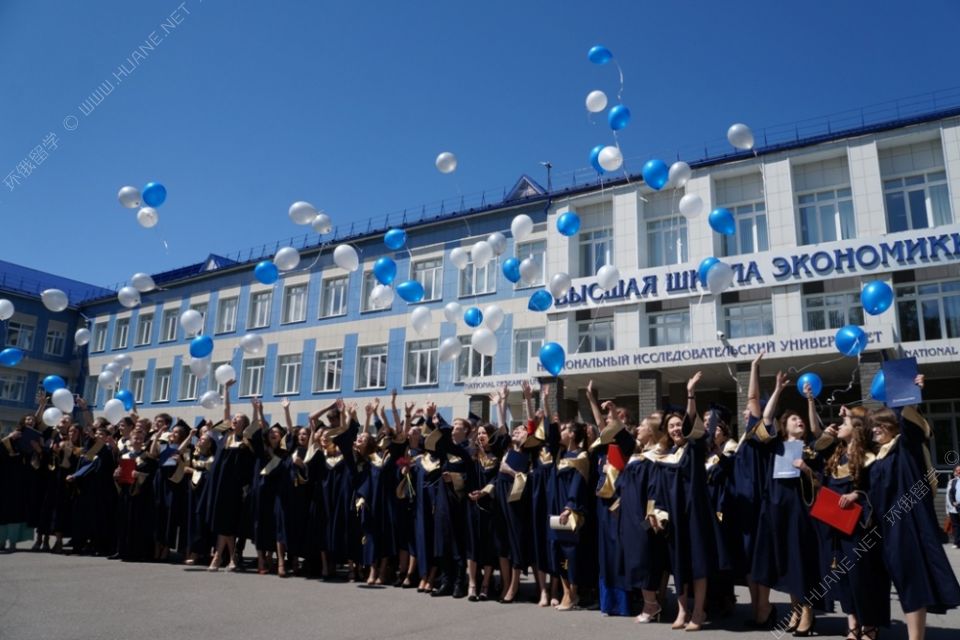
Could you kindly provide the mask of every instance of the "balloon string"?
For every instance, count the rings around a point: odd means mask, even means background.
[[[617,98],[619,103],[621,101],[624,89],[624,75],[621,67],[616,59],[613,59],[614,62],[618,71],[620,84],[618,93]]]
[[[630,184],[629,176],[624,158],[624,155],[621,148],[618,136],[616,131],[612,131],[613,136],[615,143],[615,145],[620,153],[621,159],[621,168],[623,171],[625,180],[627,184]],[[645,200],[641,195],[641,199]],[[602,185],[602,179],[601,182]]]
[[[859,356],[858,359],[858,363],[852,371],[849,384],[843,389],[833,391],[828,399],[825,404],[830,405],[836,401],[836,395],[846,393],[852,390],[859,372]],[[865,402],[864,400],[860,400],[859,403]]]

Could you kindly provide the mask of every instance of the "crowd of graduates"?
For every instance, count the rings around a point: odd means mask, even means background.
[[[777,408],[788,378],[778,372],[775,388],[762,406],[759,384],[760,356],[754,362],[739,439],[722,407],[697,412],[698,373],[687,382],[687,405],[637,419],[611,402],[599,403],[589,387],[593,424],[560,420],[551,409],[550,385],[523,389],[525,420],[511,427],[506,388],[490,397],[497,416],[491,423],[442,416],[433,403],[397,405],[397,395],[359,407],[340,400],[310,415],[309,426],[294,426],[284,401],[285,424],[266,424],[260,400],[253,398],[249,414],[232,412],[227,384],[223,421],[194,428],[163,413],[151,421],[133,413],[116,424],[93,418],[81,400],[79,422],[66,415],[55,428],[38,423],[47,399],[41,392],[37,414],[25,416],[0,447],[0,525],[14,544],[17,527],[36,529],[35,551],[97,555],[127,561],[177,561],[208,566],[210,571],[245,571],[244,546],[253,541],[258,574],[299,575],[409,588],[434,596],[516,602],[523,573],[536,582],[538,605],[566,612],[592,603],[608,615],[635,615],[639,623],[658,623],[668,607],[668,583],[674,584],[672,628],[695,632],[708,622],[720,626],[735,606],[734,585],[749,586],[751,613],[747,626],[807,636],[815,633],[816,614],[841,610],[847,617],[850,640],[874,640],[891,619],[891,584],[897,590],[911,640],[923,638],[927,612],[941,613],[960,604],[960,589],[939,540],[927,450],[930,428],[915,408],[842,409],[840,423],[823,427],[808,388],[808,416]],[[816,493],[824,486],[839,493],[841,508],[863,508],[857,526],[848,534],[809,515]],[[803,453],[790,464],[800,472],[794,477],[774,477],[778,459],[795,446]],[[770,603],[770,590],[789,594],[792,606],[787,612]]]

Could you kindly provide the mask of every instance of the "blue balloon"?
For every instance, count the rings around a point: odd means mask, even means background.
[[[846,356],[857,356],[864,351],[868,343],[868,339],[867,335],[861,327],[854,325],[846,325],[838,330],[835,337],[835,343],[837,348],[840,353]]]
[[[547,311],[553,305],[553,297],[548,291],[541,289],[533,293],[530,297],[528,303],[528,309],[532,311],[539,312]]]
[[[539,355],[540,362],[546,370],[556,377],[563,370],[565,363],[565,353],[563,347],[559,344],[555,342],[549,342],[542,345]]]
[[[589,157],[589,161],[592,167],[600,174],[604,174],[606,172],[603,168],[599,163],[599,154],[603,149],[605,145],[596,145],[590,152]]]
[[[612,107],[608,113],[608,122],[609,126],[612,130],[617,131],[624,129],[630,121],[631,117],[631,111],[625,106],[621,104]]]
[[[161,183],[155,182],[149,182],[142,191],[142,200],[145,205],[152,207],[158,207],[164,203],[166,198],[167,192],[165,188]]]
[[[579,232],[581,224],[579,216],[574,211],[569,211],[562,214],[557,220],[557,228],[560,233],[565,236],[572,236]]]
[[[468,307],[464,313],[464,323],[471,327],[477,327],[483,322],[483,315],[481,311],[478,307]]]
[[[260,283],[269,285],[275,283],[279,277],[279,271],[276,265],[271,260],[264,260],[257,264],[254,270],[254,274],[256,278]]]
[[[406,234],[404,230],[396,228],[392,228],[384,235],[384,242],[387,247],[392,250],[398,250],[403,248],[407,240]]]
[[[502,269],[504,275],[511,283],[516,283],[522,278],[519,270],[520,260],[515,257],[510,257],[503,262]]]
[[[395,291],[401,298],[409,303],[413,303],[421,301],[424,296],[424,290],[422,284],[416,280],[407,280],[396,286]]]
[[[122,401],[125,411],[132,411],[134,407],[134,395],[130,390],[124,389],[118,391],[115,397]]]
[[[709,215],[708,222],[712,229],[718,233],[725,235],[734,235],[736,231],[736,223],[733,215],[727,208],[716,208]]]
[[[657,159],[651,159],[645,163],[642,169],[642,175],[645,183],[655,190],[659,190],[663,188],[669,180],[669,167],[664,161]]]
[[[0,365],[11,367],[18,365],[22,360],[24,356],[23,351],[17,348],[7,348],[0,351]]]
[[[797,381],[797,387],[802,396],[804,393],[804,388],[809,383],[814,399],[820,395],[823,386],[821,378],[815,373],[811,372],[807,372],[800,376]]]
[[[42,383],[44,390],[51,394],[57,390],[66,387],[66,383],[60,376],[54,375],[50,375],[45,377]]]
[[[717,257],[710,256],[701,261],[698,268],[698,278],[700,283],[703,287],[707,287],[707,279],[710,268],[721,261]]]
[[[590,62],[600,65],[605,64],[613,58],[612,52],[606,47],[602,45],[594,45],[588,52],[588,58]]]
[[[373,272],[377,281],[381,284],[385,285],[389,285],[394,281],[397,271],[397,266],[394,260],[385,256],[378,259],[373,266]]]
[[[891,287],[882,281],[870,281],[864,288],[861,293],[861,301],[865,312],[871,315],[880,315],[891,307],[894,297],[894,293]]]
[[[870,396],[877,401],[884,402],[886,401],[885,386],[885,377],[883,371],[880,369],[874,377],[870,389]]]
[[[212,352],[214,344],[212,338],[203,334],[192,339],[189,349],[190,355],[194,358],[200,359],[209,356]]]

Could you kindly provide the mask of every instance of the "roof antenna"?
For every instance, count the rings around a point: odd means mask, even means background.
[[[551,171],[553,167],[552,163],[548,161],[541,161],[540,164],[546,169],[547,173],[547,191],[552,193],[552,186]]]

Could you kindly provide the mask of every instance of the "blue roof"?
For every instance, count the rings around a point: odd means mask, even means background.
[[[102,287],[59,276],[35,269],[0,260],[0,291],[6,291],[22,295],[39,297],[42,292],[47,289],[60,289],[66,293],[72,307],[87,300],[115,295],[115,291]]]

